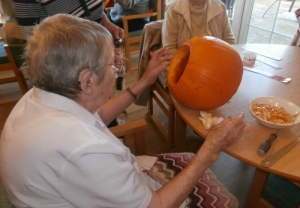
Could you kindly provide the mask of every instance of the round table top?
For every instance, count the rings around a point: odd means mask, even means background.
[[[242,161],[261,169],[296,181],[300,181],[300,145],[298,144],[274,164],[270,168],[266,168],[261,165],[261,161],[300,136],[300,124],[280,130],[268,128],[258,123],[254,117],[249,113],[248,105],[252,99],[263,96],[277,96],[288,100],[300,106],[300,98],[299,94],[300,82],[300,48],[291,46],[266,44],[251,44],[239,45],[232,45],[239,53],[243,58],[244,48],[267,54],[272,57],[283,58],[279,61],[256,54],[261,59],[279,65],[282,69],[276,69],[257,60],[256,59],[255,68],[261,71],[292,78],[290,82],[286,84],[258,74],[244,70],[242,81],[236,94],[232,97],[230,101],[222,106],[208,112],[214,116],[226,118],[230,116],[236,117],[240,112],[244,112],[246,125],[245,130],[240,139],[228,148],[225,152]],[[172,98],[176,111],[187,124],[200,135],[205,138],[208,131],[204,128],[202,122],[198,119],[200,110],[191,109],[182,105],[173,98]],[[272,144],[271,149],[263,156],[257,155],[257,150],[261,143],[267,140],[271,133],[276,133],[278,137]]]

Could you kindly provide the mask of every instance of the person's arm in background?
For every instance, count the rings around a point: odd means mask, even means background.
[[[106,15],[105,12],[103,12],[101,20],[101,25],[103,25],[112,35],[114,40],[124,39],[124,30],[121,28],[117,26],[111,22],[110,21]]]
[[[163,47],[166,47],[172,51],[172,54],[175,54],[177,50],[178,32],[179,28],[177,24],[177,19],[176,17],[177,15],[171,7],[169,7],[166,13],[165,20],[164,18],[162,29],[162,41]]]
[[[228,17],[226,10],[226,9],[225,7],[225,12],[223,12],[223,18],[222,16],[223,26],[222,24],[223,28],[222,27],[223,31],[222,39],[228,43],[231,44],[236,44],[234,36],[232,29],[231,24]]]

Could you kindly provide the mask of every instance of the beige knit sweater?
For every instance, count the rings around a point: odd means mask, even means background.
[[[167,11],[163,25],[162,32],[162,40],[163,46],[166,46],[171,49],[175,53],[178,47],[179,47],[188,40],[192,38],[192,24],[190,15],[189,2],[188,0],[173,0],[169,6]],[[235,40],[227,14],[225,5],[219,0],[206,0],[207,6],[207,17],[206,24],[207,32],[209,35],[223,40],[230,44],[235,44]]]

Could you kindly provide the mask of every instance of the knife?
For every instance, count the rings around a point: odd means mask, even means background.
[[[271,166],[284,155],[298,143],[300,142],[300,138],[299,136],[296,140],[290,143],[273,154],[265,159],[261,161],[262,166],[269,168]]]

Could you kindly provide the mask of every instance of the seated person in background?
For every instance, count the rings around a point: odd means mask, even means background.
[[[196,36],[212,36],[223,40],[230,44],[235,44],[235,40],[227,14],[225,5],[219,0],[173,0],[170,4],[167,10],[162,30],[162,40],[163,46],[165,46],[172,50],[174,54],[181,45],[190,39]]]
[[[166,184],[162,186],[142,172],[130,150],[117,139],[112,134],[105,126],[133,102],[136,96],[140,94],[155,81],[159,73],[169,65],[172,54],[164,47],[155,52],[142,78],[130,88],[113,98],[109,99],[115,80],[114,52],[112,36],[106,29],[99,24],[91,21],[64,14],[59,14],[47,18],[37,25],[27,44],[24,56],[26,61],[25,67],[29,70],[34,87],[22,97],[13,110],[7,120],[0,139],[0,174],[4,189],[12,203],[17,207],[93,207],[139,207],[143,208],[172,207],[179,207],[183,202],[206,169],[217,159],[219,153],[226,148],[240,136],[245,126],[243,112],[235,118],[229,117],[209,132],[204,143],[186,168]]]
[[[122,28],[123,28],[123,25],[121,17],[123,16],[140,14],[149,13],[149,0],[115,0],[114,6],[111,10],[107,15],[110,20],[115,24]],[[145,24],[149,23],[149,17],[145,18],[128,20],[128,28],[129,32],[138,30],[142,30]]]

